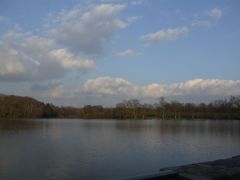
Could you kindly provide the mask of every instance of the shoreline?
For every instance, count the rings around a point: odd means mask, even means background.
[[[41,118],[4,118],[0,117],[0,121],[5,120],[13,121],[17,120],[21,121],[22,120],[34,120],[38,119],[42,120],[44,119],[46,120],[59,119],[72,120],[70,119],[83,120],[113,120],[130,121],[135,121],[150,120],[148,121],[155,120],[160,120],[179,121],[183,120],[192,121],[209,121],[207,120],[214,121],[224,121],[228,120],[233,121],[240,121],[240,119],[224,119],[218,118],[220,119],[203,118],[197,118],[193,119],[183,118],[176,119],[172,118],[167,118],[163,119],[159,118],[155,118],[135,119],[128,118],[128,119],[109,118],[88,118],[70,117],[59,117]]]
[[[121,179],[122,180],[149,180],[153,179],[166,180],[216,180],[235,180],[240,179],[240,155],[236,156],[234,156],[230,158],[218,159],[218,160],[203,162],[196,163],[178,166],[172,167],[161,168],[159,172],[152,174],[142,175],[129,177]]]

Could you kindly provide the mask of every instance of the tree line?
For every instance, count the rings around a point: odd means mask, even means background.
[[[14,119],[23,118],[72,118],[95,119],[165,119],[236,119],[240,120],[240,96],[232,96],[227,99],[219,100],[214,101],[209,103],[183,103],[176,101],[166,101],[164,97],[160,97],[156,103],[152,104],[142,103],[136,99],[125,100],[122,102],[117,104],[113,107],[108,108],[98,105],[97,106],[87,105],[81,108],[69,107],[61,107],[53,105],[48,103],[46,104],[29,97],[24,97],[16,96],[10,95],[12,96],[0,96],[0,118],[3,119],[10,118]]]

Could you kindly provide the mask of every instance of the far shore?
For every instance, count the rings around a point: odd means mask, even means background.
[[[218,100],[208,103],[201,103],[197,104],[191,103],[183,103],[175,101],[167,102],[164,97],[159,98],[157,102],[153,104],[142,104],[139,100],[135,99],[126,100],[115,105],[115,107],[104,107],[100,105],[86,105],[80,108],[76,107],[61,107],[48,103],[41,102],[30,97],[25,97],[10,95],[11,96],[2,95],[0,98],[0,119],[25,119],[48,118],[61,118],[70,119],[74,118],[81,119],[119,119],[123,120],[128,119],[134,120],[141,119],[176,119],[174,120],[183,119],[206,119],[217,120],[221,119],[228,120],[240,120],[240,96],[232,96],[227,99]]]

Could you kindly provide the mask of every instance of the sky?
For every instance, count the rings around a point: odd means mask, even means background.
[[[160,97],[165,97],[170,100],[194,102],[205,102],[216,99],[220,99],[235,95],[240,95],[240,20],[240,2],[236,0],[210,0],[194,1],[184,0],[180,1],[174,0],[64,0],[0,0],[0,94],[11,94],[23,96],[30,96],[45,102],[49,102],[59,105],[81,106],[89,104],[93,105],[98,104],[105,106],[112,106],[126,99],[139,99],[143,102],[154,102]]]

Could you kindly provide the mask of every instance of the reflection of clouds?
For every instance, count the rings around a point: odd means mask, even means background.
[[[122,122],[117,123],[116,129],[129,136],[136,136],[137,143],[132,145],[138,146],[138,152],[137,153],[142,152],[142,156],[154,163],[159,163],[163,162],[168,166],[184,164],[201,161],[235,155],[240,153],[236,150],[240,147],[238,142],[240,137],[240,121],[210,120],[152,120],[129,122],[132,120],[121,123]]]
[[[0,180],[4,175],[16,180],[16,175],[21,174],[22,179],[38,177],[42,179],[106,179],[156,171],[162,167],[178,165],[230,156],[237,154],[240,146],[239,140],[240,134],[240,121],[235,121],[193,120],[94,120],[48,119],[35,121],[37,125],[23,125],[26,127],[34,127],[31,131],[24,128],[15,128],[22,125],[12,125],[12,131],[17,131],[17,133],[10,133],[11,125],[5,126],[9,130],[0,131]]]

